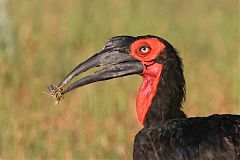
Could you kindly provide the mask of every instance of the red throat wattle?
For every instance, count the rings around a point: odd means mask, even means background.
[[[157,63],[154,64],[147,68],[149,69],[144,70],[143,75],[143,81],[138,93],[136,100],[136,108],[138,116],[139,121],[143,124],[146,115],[152,102],[154,96],[155,96],[158,84],[159,83],[162,69],[162,65]]]
[[[138,116],[139,121],[143,124],[147,113],[152,102],[154,96],[155,96],[158,85],[158,84],[160,80],[163,64],[155,63],[154,60],[161,52],[165,47],[165,45],[155,38],[147,38],[145,39],[140,39],[134,42],[131,46],[131,55],[142,62],[145,67],[145,68],[142,74],[143,78],[143,82],[139,90],[136,101],[136,108]],[[144,47],[147,47],[148,51],[148,52],[141,52],[143,48]],[[146,48],[144,48],[145,50],[142,51],[146,51],[146,49]]]

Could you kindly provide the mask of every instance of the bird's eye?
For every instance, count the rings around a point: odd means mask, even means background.
[[[150,51],[150,47],[146,46],[142,46],[140,49],[140,53],[143,55],[145,55],[149,53]]]

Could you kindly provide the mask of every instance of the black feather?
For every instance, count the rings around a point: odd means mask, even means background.
[[[198,117],[192,118],[174,119],[162,121],[148,128],[144,128],[136,135],[134,144],[133,157],[134,160],[192,160],[196,159],[209,160],[240,160],[240,115],[213,115],[209,117]]]

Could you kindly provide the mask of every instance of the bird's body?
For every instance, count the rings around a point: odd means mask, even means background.
[[[140,88],[137,96],[136,107],[139,121],[143,124],[143,129],[136,135],[134,143],[133,156],[133,160],[192,160],[196,159],[207,160],[227,159],[228,160],[240,160],[240,115],[213,115],[209,117],[203,117],[187,118],[185,114],[182,110],[182,104],[185,99],[185,80],[183,75],[182,62],[178,54],[171,44],[165,40],[159,37],[148,35],[139,37],[123,36],[114,37],[109,40],[101,51],[79,65],[63,79],[57,88],[53,90],[53,95],[62,95],[74,89],[91,83],[134,74],[140,74],[143,78],[143,82]],[[71,79],[85,71],[97,66],[110,65],[89,76],[83,78],[63,89],[63,88]]]
[[[208,117],[201,117],[187,118],[179,119],[179,118],[162,121],[148,128],[144,127],[135,137],[133,153],[133,159],[136,160],[240,160],[240,116],[238,115],[213,115]]]

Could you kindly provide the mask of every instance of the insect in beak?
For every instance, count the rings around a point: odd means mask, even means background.
[[[58,87],[54,85],[50,84],[52,85],[48,86],[48,88],[50,92],[51,93],[43,92],[43,93],[53,97],[55,98],[55,103],[53,104],[58,105],[60,100],[64,98],[63,95],[63,88],[62,87]]]

